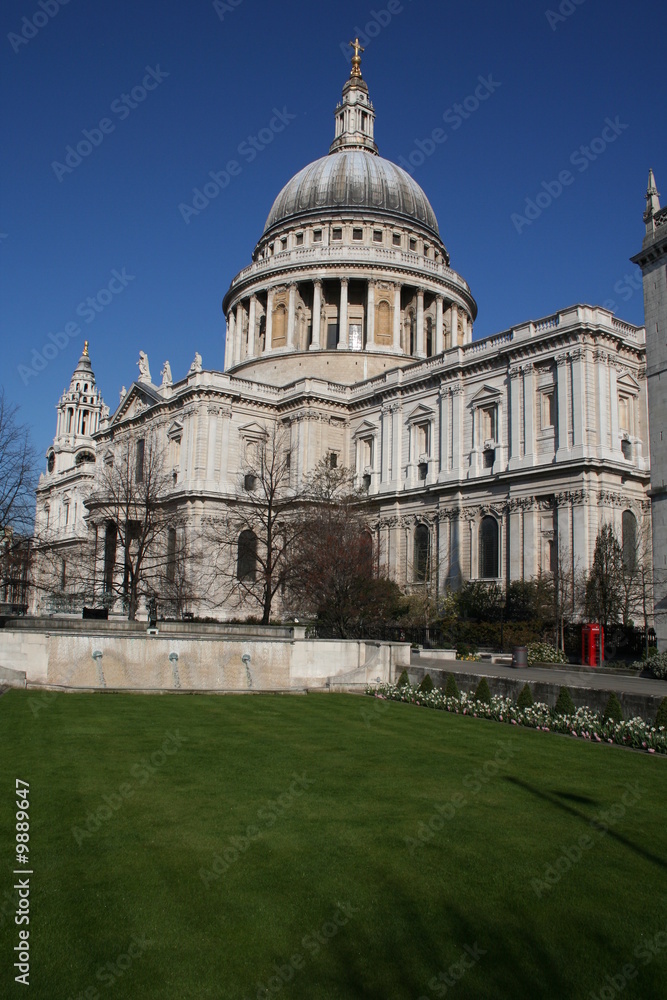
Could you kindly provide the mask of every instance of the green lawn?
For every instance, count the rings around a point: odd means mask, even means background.
[[[38,694],[12,691],[0,698],[0,851],[0,997],[27,996],[47,1000],[126,998],[172,1000],[281,997],[308,1000],[434,998],[586,998],[624,980],[623,999],[662,997],[667,976],[667,761],[663,758],[409,706],[347,695],[218,697]],[[30,782],[31,968],[29,989],[14,983],[14,828],[15,778]]]

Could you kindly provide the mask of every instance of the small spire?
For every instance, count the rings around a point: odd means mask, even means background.
[[[366,50],[360,44],[358,36],[354,42],[349,42],[349,46],[354,49],[354,55],[352,59],[352,69],[350,75],[352,79],[358,78],[359,80],[362,76],[361,71],[361,58],[360,53],[362,53]]]
[[[89,344],[88,340],[84,340],[83,356],[88,357],[89,353],[88,348]]]
[[[643,217],[645,222],[649,223],[656,213],[660,211],[660,207],[659,193],[657,189],[654,174],[652,169],[649,170],[648,184],[646,194],[646,209]]]
[[[364,50],[358,38],[349,44],[353,51],[351,76],[345,82],[342,94],[342,100],[337,106],[335,112],[336,126],[334,140],[330,147],[330,154],[342,151],[363,150],[378,155],[378,150],[374,137],[375,112],[369,96],[368,87],[361,74],[361,54]]]

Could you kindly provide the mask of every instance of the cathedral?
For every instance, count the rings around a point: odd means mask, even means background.
[[[154,382],[146,354],[140,352],[138,375],[112,414],[102,400],[87,345],[58,406],[57,428],[37,494],[36,537],[46,540],[53,585],[36,588],[36,610],[103,602],[124,566],[121,549],[88,502],[98,478],[120,440],[143,453],[148,436],[158,442],[168,476],[173,525],[162,541],[166,547],[203,537],[204,525],[230,517],[246,485],[243,474],[254,448],[278,428],[285,443],[293,488],[322,461],[353,469],[364,499],[377,565],[408,594],[428,585],[436,597],[470,579],[506,585],[566,566],[572,574],[589,570],[599,527],[611,522],[623,544],[632,546],[650,517],[646,330],[621,321],[604,308],[580,304],[475,341],[477,305],[467,281],[453,268],[428,196],[405,170],[380,156],[375,137],[375,109],[362,73],[358,42],[336,115],[330,151],[299,171],[277,195],[248,265],[234,277],[222,303],[226,327],[223,371],[205,368],[198,353],[186,375],[174,377],[167,361]],[[204,600],[194,595],[178,610],[225,619],[240,614],[212,589]],[[82,595],[70,580],[83,542],[93,547],[95,568],[91,594]]]

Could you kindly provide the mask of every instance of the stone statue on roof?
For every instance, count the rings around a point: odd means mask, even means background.
[[[138,381],[147,384],[151,385],[151,378],[148,359],[146,353],[143,351],[139,351],[139,359],[137,363],[139,367],[139,376]]]

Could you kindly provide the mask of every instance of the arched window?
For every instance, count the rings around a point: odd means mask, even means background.
[[[279,304],[274,311],[273,315],[272,338],[272,346],[275,347],[285,346],[286,342],[287,312],[284,304]]]
[[[415,530],[414,539],[414,558],[413,562],[414,570],[414,580],[417,582],[423,582],[427,580],[429,571],[430,532],[427,526],[423,524],[418,524]]]
[[[367,577],[373,576],[373,539],[370,530],[364,530],[361,534],[359,540],[359,565],[360,575]]]
[[[376,342],[382,344],[390,344],[392,340],[392,310],[390,304],[385,300],[381,300],[377,309],[377,318],[375,336]]]
[[[499,540],[498,523],[494,517],[486,516],[481,520],[480,533],[480,550],[479,557],[480,577],[484,579],[496,579],[499,575]]]
[[[622,512],[622,554],[624,567],[630,572],[634,571],[637,558],[637,522],[634,514],[629,509]]]
[[[252,530],[248,529],[241,532],[238,542],[237,571],[237,578],[241,581],[253,581],[256,579],[257,561],[257,537]]]
[[[429,357],[434,354],[433,331],[433,321],[431,317],[426,317],[426,355]]]

